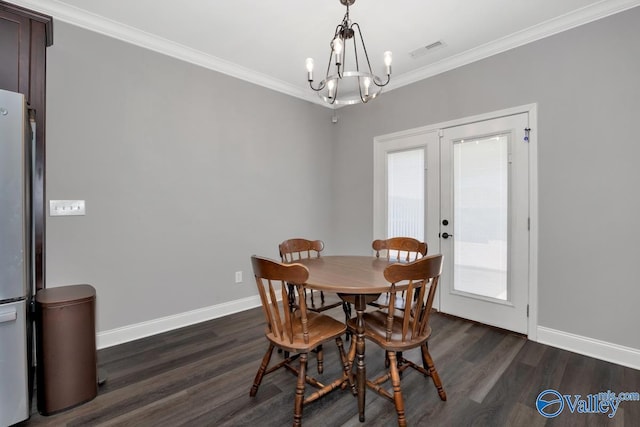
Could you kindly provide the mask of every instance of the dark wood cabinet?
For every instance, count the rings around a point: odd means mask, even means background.
[[[34,156],[35,168],[33,178],[33,203],[32,207],[34,224],[35,262],[35,289],[42,289],[45,285],[45,217],[46,213],[45,194],[45,135],[46,101],[45,97],[46,71],[46,48],[53,43],[52,19],[53,18],[0,0],[0,88],[25,94],[27,100],[30,116],[36,125]]]

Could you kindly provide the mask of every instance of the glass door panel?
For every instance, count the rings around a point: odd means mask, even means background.
[[[508,254],[508,210],[509,188],[508,147],[509,135],[505,134],[469,140],[459,140],[453,142],[453,177],[454,209],[453,216],[454,262],[453,287],[455,291],[463,292],[506,301],[508,297],[507,276]]]
[[[424,229],[425,192],[424,187],[424,168],[425,151],[423,147],[404,151],[393,152],[387,153],[387,237],[407,236],[423,241],[425,236]]]

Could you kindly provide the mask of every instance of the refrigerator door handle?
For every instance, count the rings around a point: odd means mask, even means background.
[[[0,313],[0,323],[3,323],[15,321],[17,318],[17,312],[14,308],[13,311],[1,312]]]

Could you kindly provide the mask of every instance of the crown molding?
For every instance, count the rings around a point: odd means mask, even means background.
[[[273,90],[320,105],[325,105],[315,94],[310,94],[302,88],[203,52],[158,36],[55,0],[10,0],[15,4],[50,15],[55,19],[113,38],[209,69]]]
[[[157,36],[61,2],[56,0],[11,0],[12,3],[50,15],[58,20],[129,43],[228,75],[291,96],[333,109],[335,107],[326,104],[313,93],[299,86],[294,85],[178,43]],[[520,31],[421,68],[394,77],[384,92],[390,91],[506,51],[547,37],[640,5],[640,0],[600,0],[602,1]]]
[[[489,57],[571,29],[635,7],[640,6],[640,0],[603,0],[599,2],[522,30],[502,38],[466,51],[410,72],[405,73],[395,78],[390,82],[388,90],[393,90],[442,73]]]

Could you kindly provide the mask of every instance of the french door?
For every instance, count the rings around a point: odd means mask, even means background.
[[[525,140],[525,129],[529,127],[526,113],[443,129],[440,141],[441,202],[440,207],[440,248],[445,260],[440,292],[440,311],[522,333],[527,333],[529,234],[528,153],[529,145]]]
[[[427,241],[429,253],[443,253],[445,262],[440,284],[437,308],[443,312],[521,333],[528,333],[529,273],[529,145],[525,138],[530,119],[526,112],[466,123],[427,128],[412,135],[393,136],[376,146],[374,153],[374,239],[406,235]]]

